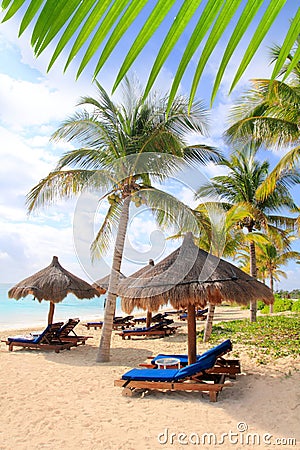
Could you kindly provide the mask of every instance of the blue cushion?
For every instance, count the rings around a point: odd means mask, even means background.
[[[126,329],[122,330],[123,333],[138,332],[149,331],[149,328],[145,327],[142,327],[138,328]]]
[[[207,356],[201,356],[195,363],[188,365],[184,367],[179,370],[178,371],[174,379],[177,380],[192,376],[202,371],[213,367],[215,363],[216,359],[216,355],[209,355]]]
[[[214,354],[216,356],[217,356],[227,351],[232,349],[232,345],[230,339],[228,339],[226,340],[220,344],[208,350],[201,355],[202,356],[206,356]]]
[[[215,355],[217,357],[222,354],[226,351],[232,349],[232,345],[230,339],[226,340],[220,344],[206,351],[202,354],[201,355],[197,355],[197,360],[203,356]],[[181,355],[176,355],[170,354],[172,355],[159,354],[152,359],[151,364],[156,364],[156,360],[160,358],[167,357],[173,357],[179,359],[181,364],[187,364],[188,362],[188,356],[183,354]]]
[[[216,359],[214,355],[202,357],[195,363],[178,370],[176,369],[133,369],[123,374],[122,379],[126,380],[145,381],[175,381],[189,377],[209,368],[213,367]]]
[[[103,322],[101,321],[97,322],[87,322],[87,325],[94,325],[103,324]]]
[[[126,380],[145,381],[173,381],[178,371],[177,369],[133,369],[123,374],[122,379]]]
[[[32,343],[38,343],[43,340],[44,336],[48,334],[49,330],[54,326],[58,326],[58,324],[60,328],[63,324],[62,323],[59,323],[55,324],[49,324],[41,334],[33,336],[32,339],[24,336],[25,337],[9,337],[8,340],[9,342],[13,342]]]
[[[11,342],[31,343],[38,343],[40,339],[40,336],[36,336],[38,337],[32,337],[32,339],[24,337],[8,337],[8,341]]]
[[[129,329],[125,329],[124,328],[123,333],[138,332],[145,332],[154,330],[159,329],[159,328],[161,324],[162,323],[158,323],[149,327],[142,327]]]

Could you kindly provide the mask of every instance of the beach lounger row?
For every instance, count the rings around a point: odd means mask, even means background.
[[[39,334],[35,333],[31,333],[25,336],[15,336],[9,337],[5,340],[1,340],[8,345],[8,350],[12,352],[14,347],[21,347],[30,349],[53,350],[57,353],[65,349],[70,350],[73,346],[84,345],[87,339],[91,338],[91,336],[78,336],[74,330],[75,326],[79,323],[79,319],[69,319],[66,323],[60,322],[48,325],[43,332]]]
[[[113,324],[113,329],[116,330],[128,328],[133,327],[137,324],[144,323],[146,323],[146,317],[140,317],[134,318],[134,316],[130,315],[131,316],[119,317],[114,317]],[[151,318],[151,322],[153,323],[157,323],[163,320],[172,320],[170,319],[166,319],[167,314],[169,313],[158,313]],[[103,325],[103,321],[96,321],[92,322],[88,322],[82,325],[84,325],[89,330],[90,328],[94,328],[95,330],[99,328],[101,329]]]
[[[133,316],[127,316],[123,317],[114,317],[113,322],[113,329],[116,330],[127,328],[128,328],[135,325],[135,323],[131,320],[135,317]],[[95,330],[99,328],[101,329],[103,325],[103,321],[97,321],[93,322],[88,322],[84,324],[83,325],[89,330],[90,328],[94,328]]]
[[[178,369],[139,368],[131,370],[122,375],[121,379],[115,380],[114,385],[124,388],[122,394],[126,396],[132,396],[133,392],[140,389],[145,390],[182,391],[197,391],[209,394],[210,401],[215,402],[219,393],[225,387],[232,386],[232,383],[226,381],[226,377],[231,377],[233,373],[232,367],[235,367],[235,375],[240,372],[240,366],[238,361],[233,364],[229,363],[227,367],[222,356],[230,351],[232,347],[231,342],[228,340],[223,343],[209,350],[198,357],[196,362],[192,364],[184,366]],[[168,355],[169,358],[178,356],[185,360],[185,355]],[[154,359],[156,362],[162,355],[158,355]]]
[[[117,334],[121,336],[123,340],[127,339],[131,339],[131,337],[136,336],[142,336],[147,337],[145,336],[158,337],[164,337],[169,336],[176,333],[178,327],[174,326],[168,326],[174,321],[167,320],[169,321],[162,320],[162,321],[153,325],[149,327],[145,327],[129,329],[125,329],[118,333]]]
[[[158,313],[155,315],[151,317],[151,323],[157,323],[165,319],[169,315],[168,312],[164,312],[166,313]],[[146,323],[147,319],[146,317],[136,317],[138,318],[132,318],[134,319],[132,321],[136,324],[142,323]]]
[[[197,320],[206,320],[207,316],[206,314],[208,313],[208,308],[202,310],[198,310],[195,312],[195,316]],[[184,314],[180,314],[178,318],[183,321],[187,320],[188,314],[187,316],[187,312],[182,313]]]

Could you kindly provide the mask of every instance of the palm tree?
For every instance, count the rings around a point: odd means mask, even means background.
[[[203,230],[198,240],[198,246],[218,257],[233,257],[242,244],[246,241],[248,236],[243,233],[241,228],[236,225],[252,214],[246,206],[241,204],[231,206],[228,210],[223,210],[219,203],[210,204],[207,202],[197,206],[195,211],[199,214],[198,218]],[[203,342],[208,342],[212,332],[215,309],[215,305],[208,303],[208,313],[204,331]],[[255,235],[255,240],[259,233],[251,233]]]
[[[280,234],[280,227],[292,227],[295,223],[295,219],[281,215],[274,215],[281,207],[296,208],[288,189],[289,186],[300,182],[300,175],[298,172],[283,174],[276,184],[276,188],[268,197],[263,200],[257,198],[257,192],[262,182],[266,179],[269,169],[269,164],[267,161],[261,162],[255,159],[257,150],[254,146],[244,147],[241,151],[234,152],[229,159],[225,159],[219,164],[227,169],[227,175],[213,177],[210,182],[200,188],[198,192],[198,196],[206,196],[214,198],[218,195],[224,208],[229,208],[233,205],[244,204],[251,213],[238,223],[240,227],[246,229],[249,234],[250,272],[251,276],[256,277],[257,273],[255,244],[252,233],[256,230],[267,230],[271,237]],[[251,321],[256,321],[256,302],[250,304]]]
[[[242,98],[238,99],[232,111],[231,116],[232,125],[227,130],[225,134],[228,142],[235,145],[253,142],[259,145],[263,145],[267,148],[279,148],[286,147],[290,149],[273,170],[260,188],[259,194],[262,198],[268,195],[276,187],[276,181],[282,172],[293,170],[300,160],[300,133],[299,129],[300,117],[300,36],[298,36],[295,46],[287,56],[287,60],[279,75],[284,76],[283,80],[256,79],[252,80],[252,89],[244,94]],[[276,46],[271,49],[271,62],[278,62],[280,54],[280,47]],[[296,64],[292,65],[293,60]]]
[[[128,51],[117,75],[114,88],[118,85],[133,63],[157,30],[163,25],[166,36],[159,50],[148,79],[146,94],[148,94],[158,74],[183,33],[191,35],[178,65],[170,96],[169,109],[172,104],[181,80],[192,58],[202,44],[206,40],[195,71],[190,93],[190,108],[193,101],[198,84],[206,64],[217,44],[224,36],[228,28],[233,30],[230,36],[216,76],[211,99],[215,97],[225,71],[239,43],[254,20],[254,32],[233,80],[231,90],[237,83],[285,4],[287,0],[246,0],[241,8],[241,0],[207,0],[205,4],[202,0],[184,0],[179,9],[176,0],[159,0],[155,3],[144,0],[100,0],[57,2],[54,5],[52,0],[28,0],[21,16],[19,8],[24,5],[24,1],[16,0],[2,0],[2,7],[6,13],[3,21],[10,20],[17,12],[21,18],[19,33],[21,35],[29,25],[33,25],[31,43],[35,53],[38,57],[56,37],[56,45],[49,64],[49,69],[69,43],[73,45],[67,57],[66,68],[76,57],[79,61],[78,77],[95,54],[99,54],[94,72],[94,79],[115,48],[126,32],[133,24],[140,29],[134,41],[127,43]],[[297,37],[300,26],[300,13],[295,1],[295,15],[287,32],[272,78],[278,74]],[[188,28],[195,15],[198,20],[193,29]],[[99,48],[106,40],[103,50],[99,52]],[[147,6],[147,14],[142,10]],[[296,61],[292,60],[292,65],[296,65]],[[130,39],[127,32],[126,39]],[[260,23],[257,19],[261,16]]]
[[[245,246],[249,241],[249,235],[244,233],[239,225],[245,219],[253,216],[246,204],[239,203],[230,207],[226,210],[219,202],[206,202],[200,204],[195,208],[194,213],[198,221],[199,231],[199,235],[195,236],[195,244],[210,253],[220,258],[222,257],[234,258],[236,254],[240,250],[241,246]],[[208,313],[204,333],[203,341],[208,342],[211,335],[215,310],[215,305],[208,303]],[[263,234],[258,232],[251,232],[251,240],[257,243],[264,243],[269,241]],[[179,233],[170,237],[169,239],[177,239],[182,237],[188,231],[181,228]]]
[[[75,195],[86,189],[96,190],[103,194],[102,198],[107,198],[110,204],[105,218],[92,245],[92,253],[94,258],[106,252],[111,244],[113,230],[117,229],[117,233],[105,311],[104,323],[97,360],[103,362],[109,360],[109,354],[115,303],[131,201],[134,201],[137,207],[143,202],[148,205],[161,225],[173,224],[175,220],[184,223],[195,231],[195,222],[189,208],[176,199],[151,185],[151,180],[161,181],[187,163],[204,163],[210,160],[217,161],[219,157],[217,151],[204,145],[186,146],[185,137],[186,132],[204,133],[206,126],[206,113],[200,102],[195,102],[190,114],[187,114],[188,102],[184,97],[175,98],[168,116],[166,114],[167,99],[151,96],[145,101],[142,97],[142,90],[139,85],[126,79],[123,88],[124,102],[120,105],[115,104],[101,85],[97,83],[97,98],[83,97],[78,104],[94,109],[80,111],[65,121],[52,137],[56,140],[60,139],[81,144],[80,148],[69,151],[61,157],[55,170],[36,185],[28,196],[28,205],[29,211],[60,198]]]
[[[269,278],[270,282],[270,288],[274,293],[274,280],[278,280],[282,277],[286,278],[286,273],[279,268],[285,265],[290,261],[299,259],[300,253],[291,249],[290,245],[295,236],[288,234],[282,247],[280,248],[272,243],[257,243],[257,255],[258,277],[265,282],[266,278]],[[243,269],[247,270],[249,263],[248,255],[244,253],[242,256],[243,260]],[[273,313],[273,305],[270,305],[270,313]]]

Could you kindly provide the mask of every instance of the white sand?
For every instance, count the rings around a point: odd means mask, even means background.
[[[46,449],[127,450],[191,448],[212,449],[250,449],[275,448],[300,449],[300,398],[299,394],[300,368],[300,359],[285,358],[277,360],[272,364],[260,366],[248,356],[242,345],[235,346],[231,356],[239,355],[243,372],[234,382],[234,386],[226,388],[220,393],[217,403],[211,403],[205,394],[185,392],[149,392],[144,395],[138,394],[130,398],[121,396],[122,388],[114,387],[113,382],[127,370],[137,366],[149,356],[160,352],[173,353],[186,353],[186,323],[178,334],[164,339],[140,339],[124,341],[114,332],[110,363],[99,364],[95,362],[101,330],[88,330],[80,324],[76,332],[93,336],[86,345],[59,353],[18,349],[8,353],[6,345],[1,342],[0,353],[1,370],[0,385],[0,450]],[[238,433],[220,445],[207,444],[192,445],[204,433],[214,433],[219,443],[222,433]],[[246,313],[224,307],[224,312],[216,314],[218,319],[227,317],[233,319]],[[245,439],[255,432],[261,441],[260,445],[246,445]],[[275,439],[297,438],[297,445],[277,445]],[[157,437],[168,429],[168,443],[160,444]],[[237,432],[238,423],[247,424],[247,432]],[[261,443],[266,432],[271,436],[268,445]],[[199,344],[199,352],[210,345]],[[2,331],[1,338],[7,337],[11,333]],[[173,444],[169,433],[175,433]],[[14,330],[12,334],[19,334],[22,330]],[[167,440],[165,432],[160,441]],[[241,443],[234,443],[237,438]],[[201,321],[198,326],[203,327]]]

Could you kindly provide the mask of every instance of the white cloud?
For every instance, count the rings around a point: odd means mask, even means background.
[[[21,80],[16,80],[5,74],[0,74],[0,99],[1,103],[0,120],[6,125],[17,131],[22,131],[23,128],[31,126],[40,126],[48,123],[52,121],[57,121],[62,119],[73,111],[74,103],[74,97],[70,98],[70,96],[59,89],[53,90],[47,81],[44,80],[38,83]]]
[[[54,255],[61,256],[62,263],[68,269],[77,273],[79,272],[78,265],[74,256],[72,237],[71,227],[61,229],[47,225],[41,226],[32,222],[28,221],[20,223],[1,223],[1,229],[0,242],[1,254],[5,256],[5,270],[1,270],[1,282],[15,282],[30,275],[38,270],[49,265]]]

